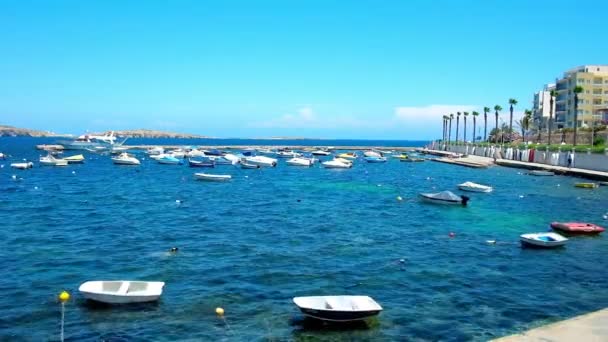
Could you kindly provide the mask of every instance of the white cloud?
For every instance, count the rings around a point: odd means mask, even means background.
[[[435,104],[421,107],[399,107],[395,108],[394,117],[397,120],[408,124],[417,125],[440,122],[443,115],[449,115],[450,113],[463,112],[471,112],[479,108],[479,106],[473,105],[444,105]]]

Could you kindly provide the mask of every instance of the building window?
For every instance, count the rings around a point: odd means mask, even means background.
[[[586,81],[583,79],[577,79],[577,83],[583,83]]]

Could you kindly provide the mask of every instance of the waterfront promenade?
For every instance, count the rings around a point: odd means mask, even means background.
[[[555,172],[557,174],[569,175],[599,181],[608,181],[608,172],[577,168],[571,168],[563,166],[550,165],[546,164],[503,159],[498,159],[494,160],[494,158],[472,155],[468,155],[465,157],[455,158],[458,154],[451,152],[432,150],[425,150],[419,149],[428,154],[442,156],[435,161],[464,166],[475,165],[480,165],[475,167],[483,167],[494,164],[502,166],[527,169],[532,170],[542,170]],[[453,158],[446,158],[449,156]]]
[[[493,340],[493,342],[529,342],[538,341],[549,342],[584,341],[588,342],[603,341],[608,341],[608,309],[604,309],[562,321],[532,329],[522,333],[508,336]]]

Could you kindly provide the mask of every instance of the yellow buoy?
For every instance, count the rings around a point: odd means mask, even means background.
[[[67,302],[70,298],[70,294],[66,291],[62,291],[59,296],[59,300],[63,303]]]
[[[220,307],[217,307],[215,311],[218,316],[223,316],[224,314],[224,309]]]

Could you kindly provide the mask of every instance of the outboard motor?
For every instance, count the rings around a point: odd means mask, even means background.
[[[467,206],[467,204],[470,199],[468,196],[461,196],[462,199],[461,202],[463,206]]]

